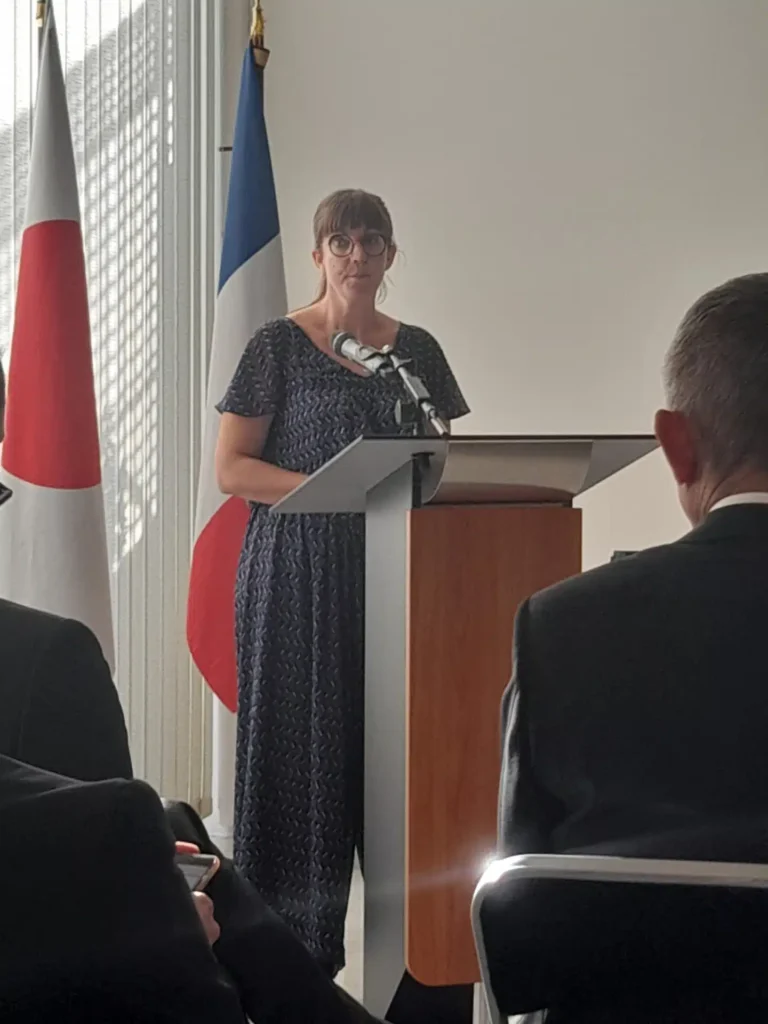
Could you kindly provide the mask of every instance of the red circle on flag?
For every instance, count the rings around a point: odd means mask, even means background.
[[[63,489],[79,489],[97,486],[101,480],[100,457],[84,258],[80,225],[74,221],[45,221],[28,228],[23,235],[7,397],[6,433],[1,464],[15,477],[41,486]]]

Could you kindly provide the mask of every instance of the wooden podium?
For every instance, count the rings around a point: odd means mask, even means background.
[[[371,1013],[384,1016],[405,969],[427,986],[478,983],[479,979],[470,922],[471,896],[484,867],[496,850],[498,784],[500,767],[499,703],[510,674],[513,619],[520,602],[537,590],[581,571],[581,512],[571,507],[573,498],[656,448],[653,437],[468,437],[442,438],[376,437],[358,439],[275,507],[274,514],[357,512],[366,513],[365,850],[364,1001]]]

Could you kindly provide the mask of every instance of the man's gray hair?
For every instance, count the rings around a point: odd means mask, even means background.
[[[667,401],[671,409],[684,413],[689,419],[700,443],[702,456],[713,471],[726,475],[742,469],[768,470],[768,272],[735,278],[702,296],[687,313],[677,332],[665,362],[664,377]]]

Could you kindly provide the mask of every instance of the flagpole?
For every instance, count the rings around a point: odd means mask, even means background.
[[[36,0],[36,14],[38,54],[38,62],[40,58],[43,42],[43,37],[48,4],[48,0]]]
[[[229,0],[217,0],[215,24],[215,78],[216,100],[214,110],[214,134],[218,147],[218,161],[215,193],[214,229],[217,246],[221,246],[225,221],[230,162],[239,89],[244,37],[248,31],[248,8],[246,4],[236,4]],[[236,718],[218,698],[214,697],[212,717],[212,789],[212,812],[205,822],[212,839],[226,853],[231,852],[234,827],[234,807]]]
[[[265,20],[260,0],[255,0],[253,5],[250,35],[250,42],[254,60],[257,69],[261,74],[263,83],[263,72],[266,67],[269,58],[270,52],[265,45]]]

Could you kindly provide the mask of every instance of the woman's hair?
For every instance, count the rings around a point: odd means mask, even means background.
[[[323,241],[330,236],[339,232],[345,233],[359,228],[380,233],[387,243],[388,248],[395,244],[391,217],[383,200],[378,196],[359,189],[347,189],[336,191],[324,199],[318,206],[313,221],[314,243],[317,250],[321,248]],[[327,287],[326,272],[322,269],[319,289],[314,301],[317,302],[324,297]],[[386,289],[382,283],[382,293]]]

